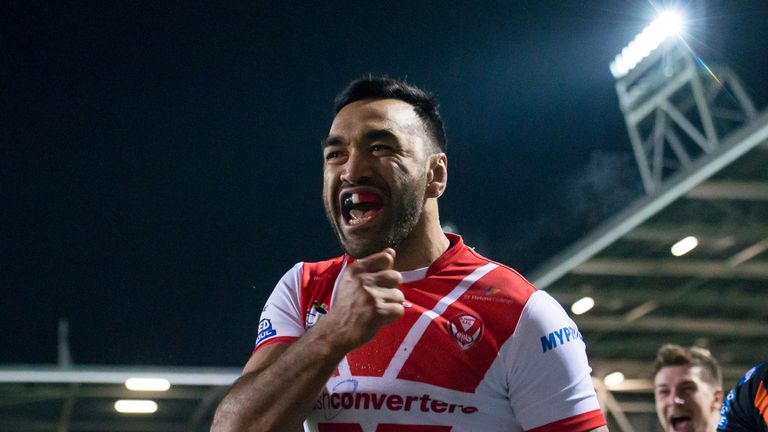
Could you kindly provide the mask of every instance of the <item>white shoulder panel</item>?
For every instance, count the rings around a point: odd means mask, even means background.
[[[589,367],[582,335],[557,301],[544,291],[536,291],[528,300],[512,337],[501,354],[506,368],[509,399],[516,416],[523,428],[527,430],[598,409],[599,405],[590,376],[591,371]]]
[[[278,337],[301,337],[305,331],[303,315],[300,310],[300,293],[303,263],[300,262],[293,266],[279,281],[264,306],[259,323],[258,334],[255,344],[257,348],[266,341]]]

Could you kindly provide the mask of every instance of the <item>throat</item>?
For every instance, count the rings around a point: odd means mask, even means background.
[[[396,249],[397,254],[395,259],[394,268],[399,271],[407,271],[421,268],[428,267],[433,263],[444,253],[448,250],[451,245],[448,239],[440,229],[439,234],[433,233],[407,237]]]

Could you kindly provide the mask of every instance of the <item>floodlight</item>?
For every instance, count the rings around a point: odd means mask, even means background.
[[[681,256],[689,252],[698,246],[698,241],[696,237],[692,236],[689,236],[682,239],[676,243],[671,247],[671,253],[675,256]]]
[[[584,297],[574,303],[571,307],[572,312],[576,315],[580,315],[588,311],[594,307],[595,302],[593,298],[589,297]]]
[[[666,39],[671,36],[679,35],[683,31],[684,25],[684,19],[681,13],[675,10],[669,10],[662,13],[648,26],[639,34],[618,54],[610,65],[610,69],[615,78],[618,79],[624,76],[634,68]]]
[[[167,391],[170,387],[170,383],[167,379],[159,378],[129,378],[125,383],[126,388],[133,391]]]
[[[158,408],[157,403],[151,400],[117,400],[114,405],[115,410],[121,413],[132,414],[150,414],[156,412]]]
[[[669,36],[678,35],[682,32],[684,24],[683,16],[677,10],[668,10],[661,13],[655,21],[657,23],[658,29],[665,37]]]
[[[604,377],[603,381],[607,388],[611,388],[615,387],[621,384],[626,379],[623,373],[617,371],[609,374]]]

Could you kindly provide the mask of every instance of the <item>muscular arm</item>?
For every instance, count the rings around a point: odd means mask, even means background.
[[[327,380],[346,353],[370,340],[383,325],[399,319],[404,313],[402,292],[395,288],[403,281],[400,274],[392,269],[395,251],[388,249],[352,263],[343,274],[330,312],[293,344],[277,343],[263,347],[254,354],[246,366],[243,374],[233,385],[217,409],[211,432],[276,431],[292,431],[299,430]]]
[[[234,384],[218,408],[212,426],[212,431],[289,431],[301,430],[301,426],[323,386],[343,356],[345,352],[334,347],[318,322],[318,327],[292,344],[278,343],[266,346],[255,353],[246,366],[242,375]]]

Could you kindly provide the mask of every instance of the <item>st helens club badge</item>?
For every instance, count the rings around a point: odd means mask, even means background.
[[[476,344],[480,339],[482,335],[483,323],[481,319],[469,314],[461,314],[449,319],[449,329],[457,342],[463,350],[467,350]]]

